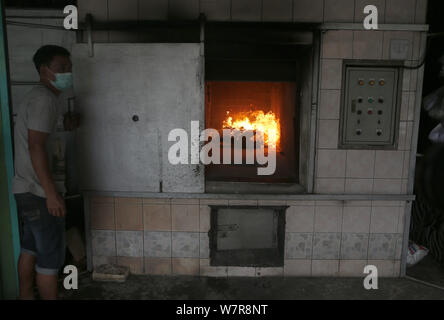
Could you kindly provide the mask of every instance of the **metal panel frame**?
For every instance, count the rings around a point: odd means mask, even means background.
[[[403,61],[389,60],[354,60],[344,59],[342,67],[342,77],[340,114],[339,131],[338,148],[341,149],[390,150],[394,150],[398,148],[400,110],[402,93],[403,67],[404,66]],[[347,106],[345,101],[347,89],[346,83],[347,83],[347,67],[378,68],[392,68],[397,69],[397,86],[395,89],[395,104],[393,112],[394,116],[392,122],[394,126],[393,131],[393,136],[391,144],[380,145],[376,144],[359,144],[345,143],[346,115],[346,110]]]
[[[285,233],[285,223],[286,209],[290,206],[232,206],[210,205],[211,210],[210,217],[209,245],[210,249],[210,266],[226,266],[271,267],[284,267]],[[248,249],[218,250],[217,247],[217,224],[219,209],[228,209],[252,210],[263,209],[269,210],[278,214],[277,235],[277,248],[273,249]]]

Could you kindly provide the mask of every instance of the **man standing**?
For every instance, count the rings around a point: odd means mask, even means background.
[[[64,234],[65,230],[65,203],[54,180],[51,162],[53,155],[48,156],[49,141],[61,119],[61,114],[58,105],[58,97],[62,91],[72,86],[72,65],[69,51],[59,46],[47,45],[38,49],[33,58],[35,66],[40,76],[40,84],[34,87],[24,99],[17,111],[17,117],[14,129],[15,161],[15,174],[12,185],[12,189],[16,199],[19,216],[23,226],[21,249],[18,265],[18,270],[20,286],[20,299],[34,299],[33,286],[35,278],[41,299],[57,299],[57,278],[59,270],[63,265],[65,254]],[[74,129],[77,125],[77,118],[71,118],[67,119],[65,114],[65,129]]]

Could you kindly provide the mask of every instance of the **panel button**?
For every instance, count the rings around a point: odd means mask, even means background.
[[[376,85],[375,84],[375,80],[374,79],[370,79],[369,81],[369,85],[372,86]]]

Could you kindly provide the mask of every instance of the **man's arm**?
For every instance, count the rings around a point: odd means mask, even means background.
[[[46,142],[48,138],[48,133],[28,129],[28,143],[31,160],[38,179],[45,192],[48,211],[55,216],[64,216],[66,211],[65,204],[63,199],[56,190],[54,182],[51,176],[46,148]]]

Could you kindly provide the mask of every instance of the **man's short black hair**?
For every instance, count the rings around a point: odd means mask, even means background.
[[[37,50],[33,57],[33,61],[38,72],[40,73],[40,66],[44,65],[45,66],[49,66],[49,65],[55,56],[64,56],[69,57],[70,55],[69,51],[62,47],[54,45],[44,45]]]

